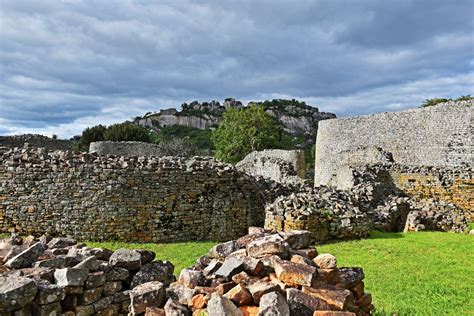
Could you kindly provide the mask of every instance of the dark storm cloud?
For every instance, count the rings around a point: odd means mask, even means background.
[[[326,111],[334,111],[341,116],[400,109],[419,104],[426,98],[439,96],[450,97],[473,92],[474,74],[473,1],[374,1],[173,1],[78,1],[74,0],[4,1],[0,1],[0,134],[27,132],[55,133],[65,137],[77,134],[88,125],[112,123],[164,107],[177,106],[185,101],[219,99],[231,96],[245,100],[279,97],[292,97],[304,99]]]

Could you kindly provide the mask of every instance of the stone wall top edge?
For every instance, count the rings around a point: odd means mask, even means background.
[[[377,113],[361,115],[323,120],[319,122],[319,128],[327,127],[335,124],[355,121],[359,120],[374,119],[387,117],[405,115],[403,114],[421,113],[425,112],[427,113],[434,112],[464,112],[470,110],[474,110],[474,100],[470,100],[468,101],[459,101],[455,102],[451,101],[443,103],[428,107],[404,109],[399,111]]]

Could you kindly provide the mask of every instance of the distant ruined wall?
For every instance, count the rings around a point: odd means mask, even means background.
[[[50,138],[46,136],[33,134],[23,134],[25,135],[0,136],[0,147],[4,147],[13,148],[17,147],[22,148],[27,144],[32,147],[41,147],[45,148],[49,150],[72,150],[73,146],[73,141],[69,140],[61,139],[56,139]]]
[[[132,158],[122,157],[115,158],[82,153],[75,155],[68,153],[55,154],[25,149],[23,152],[0,155],[0,233],[17,232],[21,234],[64,236],[68,235],[81,240],[112,240],[148,242],[167,242],[191,240],[229,240],[245,234],[249,226],[263,224],[265,195],[256,179],[237,170],[231,165],[221,163],[211,159],[192,159],[145,157]]]
[[[315,185],[331,185],[339,187],[347,187],[347,167],[360,167],[366,165],[387,164],[405,165],[407,170],[391,170],[394,185],[411,195],[419,195],[436,197],[453,203],[470,213],[473,208],[473,189],[472,173],[468,176],[461,176],[453,171],[460,170],[463,174],[471,172],[474,155],[472,136],[474,130],[472,113],[474,102],[472,100],[457,102],[451,101],[440,105],[397,112],[321,121],[319,127],[316,145]],[[443,183],[445,178],[450,178],[450,184]]]
[[[282,183],[301,180],[305,178],[305,174],[306,170],[304,152],[301,150],[290,150],[270,149],[272,150],[255,151],[249,154],[241,161],[236,164],[237,169],[253,175],[259,175],[273,180]]]
[[[103,141],[97,142],[91,142],[89,148],[89,152],[95,152],[100,155],[105,155],[128,156],[126,157],[135,156],[162,156],[161,151],[159,146],[154,144],[142,142],[137,142],[131,141],[125,142]]]

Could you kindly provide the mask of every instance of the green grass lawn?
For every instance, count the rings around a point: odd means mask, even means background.
[[[359,266],[364,267],[366,291],[372,293],[377,315],[389,315],[393,312],[403,315],[474,315],[474,237],[463,234],[432,232],[404,233],[384,233],[374,232],[370,239],[332,243],[317,246],[318,253],[331,253],[337,257],[339,266]],[[189,242],[187,243],[155,244],[100,243],[88,243],[89,246],[100,246],[112,249],[125,248],[142,248],[156,251],[158,259],[172,261],[176,268],[174,273],[178,274],[182,268],[192,265],[199,256],[204,254],[216,243],[210,242]]]

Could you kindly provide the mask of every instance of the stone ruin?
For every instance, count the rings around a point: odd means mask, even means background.
[[[119,249],[115,251],[99,248],[90,248],[69,238],[48,238],[43,236],[38,240],[31,236],[24,240],[14,235],[0,243],[0,315],[9,315],[210,315],[260,315],[292,315],[296,316],[329,315],[351,316],[360,315],[369,315],[374,308],[371,295],[364,292],[364,273],[362,268],[338,267],[336,258],[330,254],[318,254],[309,231],[292,231],[272,233],[257,227],[251,227],[247,235],[215,246],[205,255],[199,258],[193,266],[182,270],[177,279],[173,274],[175,268],[170,261],[155,260],[155,253],[147,250]]]
[[[270,149],[272,150],[255,151],[249,154],[242,160],[235,165],[237,169],[255,176],[261,176],[270,179],[279,183],[283,183],[300,185],[303,184],[306,174],[306,167],[304,153],[302,150],[292,150]]]

